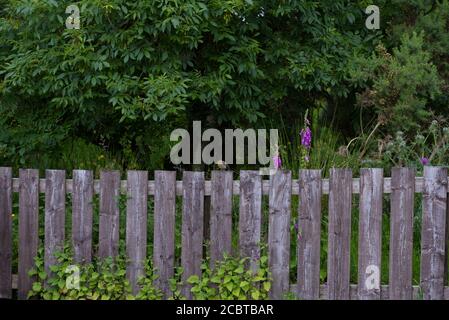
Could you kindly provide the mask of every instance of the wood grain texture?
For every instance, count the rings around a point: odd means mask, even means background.
[[[350,268],[350,246],[351,224],[352,192],[351,183],[352,185],[352,171],[349,169],[330,169],[330,176],[329,203],[329,220],[328,243],[328,277],[329,299],[334,300],[348,300],[350,296],[349,294]]]
[[[291,211],[291,202],[292,176],[291,171],[284,171],[278,170],[270,179],[269,208],[269,225],[268,238],[269,260],[269,267],[272,278],[272,286],[270,292],[270,298],[278,300],[284,299],[289,292],[290,288],[289,274],[290,260],[290,233]]]
[[[38,234],[39,194],[39,171],[32,169],[21,169],[19,172],[19,179],[20,183],[19,190],[19,242],[18,255],[19,259],[18,264],[18,299],[26,299],[29,292],[35,279],[27,274],[34,266],[34,259],[37,255],[39,239]]]
[[[65,203],[66,199],[65,186],[65,171],[61,170],[46,170],[46,182],[45,205],[45,231],[44,260],[45,270],[48,276],[50,277],[52,273],[49,267],[58,263],[55,253],[62,251],[64,247],[65,233]]]
[[[182,243],[181,264],[184,270],[182,278],[185,282],[190,276],[194,275],[201,276],[201,264],[203,256],[203,232],[204,196],[204,172],[183,172],[183,201],[182,224]],[[190,300],[192,296],[190,291],[191,285],[185,284],[182,289],[182,293]]]
[[[389,277],[389,295],[392,300],[411,300],[413,292],[412,287],[412,265],[413,243],[413,213],[414,209],[415,177],[415,170],[411,168],[393,168],[391,184],[392,191],[391,196],[390,238]]]
[[[119,245],[119,210],[120,188],[120,171],[100,171],[100,206],[99,229],[99,250],[98,254],[100,258],[115,257],[118,255]]]
[[[421,285],[424,300],[440,300],[444,299],[444,284],[445,269],[447,266],[445,251],[446,247],[446,220],[447,216],[446,209],[448,188],[447,187],[447,168],[439,167],[432,167],[424,166],[424,173],[423,212],[422,222],[421,245],[421,267],[420,271]]]
[[[73,175],[72,213],[72,242],[74,257],[74,261],[79,264],[90,263],[92,259],[92,235],[93,213],[93,172],[84,170],[74,170]]]
[[[126,228],[126,249],[128,261],[127,268],[127,277],[130,283],[133,295],[138,293],[140,289],[137,280],[145,274],[145,262],[147,250],[147,223],[148,171],[128,171],[128,196],[127,205]]]
[[[210,230],[210,248],[211,266],[213,267],[216,261],[222,260],[225,254],[231,254],[232,238],[232,208],[233,186],[233,173],[230,171],[213,171],[211,175],[212,186],[211,187],[211,207]]]
[[[12,296],[12,169],[8,168],[0,167],[0,299],[10,299]]]
[[[262,217],[262,179],[258,171],[240,171],[240,195],[239,218],[239,245],[241,257],[246,257],[250,258],[250,267],[255,273],[258,269],[258,260],[260,256],[261,225]]]
[[[175,223],[176,195],[175,191],[176,185],[176,172],[164,171],[155,171],[155,187],[154,210],[154,242],[153,257],[155,272],[159,275],[154,284],[162,291],[167,299],[171,293],[169,283],[169,279],[173,278],[174,272],[175,246]]]
[[[321,203],[322,199],[321,170],[299,170],[299,201],[298,224],[297,247],[297,298],[305,300],[318,300],[320,287],[320,253],[321,231]]]
[[[380,288],[382,245],[382,217],[383,183],[383,169],[361,169],[360,176],[359,228],[358,257],[358,296],[360,300],[380,300]]]

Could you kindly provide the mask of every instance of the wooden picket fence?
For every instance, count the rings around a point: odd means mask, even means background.
[[[446,167],[425,167],[424,177],[415,177],[415,170],[410,168],[393,168],[391,178],[383,178],[383,169],[362,169],[358,179],[353,179],[351,169],[331,169],[329,179],[322,179],[321,170],[300,170],[298,180],[292,180],[291,171],[279,171],[268,180],[263,180],[257,171],[240,171],[240,181],[234,181],[232,171],[213,171],[208,182],[203,172],[183,172],[183,181],[176,181],[176,172],[156,171],[154,181],[149,181],[147,171],[128,171],[126,181],[121,181],[119,171],[102,171],[99,180],[94,180],[92,171],[74,170],[72,179],[66,179],[64,171],[47,169],[45,179],[40,179],[38,170],[20,169],[19,178],[12,178],[12,168],[0,168],[0,298],[11,298],[13,289],[12,260],[12,241],[18,241],[18,299],[25,299],[33,281],[28,275],[38,250],[39,193],[45,193],[45,267],[47,271],[55,261],[54,252],[61,249],[64,243],[66,193],[72,193],[72,241],[75,262],[84,263],[92,260],[92,245],[93,196],[99,193],[100,203],[98,254],[101,258],[118,255],[119,231],[119,213],[118,196],[127,194],[126,223],[126,250],[129,261],[127,275],[134,293],[139,290],[136,280],[143,272],[147,248],[147,198],[154,196],[154,218],[153,261],[159,275],[156,285],[169,294],[168,280],[173,276],[175,256],[175,216],[176,196],[182,196],[182,246],[181,263],[184,270],[183,278],[201,274],[200,264],[203,258],[203,217],[205,196],[210,196],[210,254],[212,263],[231,250],[232,223],[239,223],[239,254],[253,258],[251,268],[257,269],[261,236],[262,212],[262,195],[269,195],[268,250],[273,283],[270,295],[274,299],[282,299],[288,291],[294,291],[300,299],[413,299],[419,297],[426,299],[447,299],[449,295],[447,284],[448,221],[447,212],[448,176]],[[389,281],[388,286],[372,286],[373,267],[381,270],[382,208],[383,194],[391,194]],[[412,286],[412,265],[414,198],[416,193],[423,193],[420,286]],[[358,285],[350,284],[350,247],[352,196],[359,193]],[[327,283],[320,286],[320,240],[322,213],[322,197],[328,193],[328,269]],[[299,226],[297,252],[290,252],[291,196],[299,196],[298,222]],[[18,240],[12,238],[11,217],[14,192],[19,194],[19,233]],[[297,284],[289,284],[290,254],[297,254]],[[234,194],[240,197],[239,222],[232,221],[232,201]],[[189,295],[189,287],[184,287],[184,294]]]

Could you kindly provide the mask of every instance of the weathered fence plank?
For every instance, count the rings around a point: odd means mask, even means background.
[[[50,276],[51,274],[50,266],[57,264],[57,260],[55,253],[63,250],[65,237],[65,195],[65,171],[61,170],[46,170],[46,182],[45,205],[45,239],[44,262],[46,274]]]
[[[283,171],[279,170],[270,178],[269,207],[269,228],[268,235],[269,263],[272,279],[272,286],[270,292],[270,299],[284,299],[289,292],[290,288],[289,274],[290,260],[290,231],[291,211],[292,171]]]
[[[383,169],[361,169],[360,186],[359,220],[358,265],[358,298],[361,300],[380,300],[380,277],[382,249],[382,211],[383,189]]]
[[[12,295],[12,169],[1,167],[0,170],[0,299],[10,299]]]
[[[90,263],[92,256],[92,234],[93,212],[93,172],[84,170],[73,170],[73,184],[72,207],[72,243],[74,254],[74,261],[77,263]]]
[[[315,300],[319,299],[320,291],[320,252],[321,230],[321,207],[322,189],[321,170],[299,170],[299,201],[298,224],[297,247],[297,298],[305,300]]]
[[[100,206],[99,229],[99,250],[98,254],[100,258],[114,257],[118,255],[119,245],[119,210],[120,188],[120,171],[101,171],[100,176]]]
[[[232,171],[213,171],[211,175],[211,207],[210,230],[210,248],[211,266],[213,267],[216,261],[220,261],[225,254],[231,254],[232,236],[232,207],[233,185],[233,175]]]
[[[39,238],[38,237],[38,225],[39,203],[39,170],[27,170],[21,169],[19,173],[19,243],[18,254],[19,258],[18,265],[18,299],[26,299],[29,291],[35,279],[27,274],[34,266],[34,259],[37,255]]]
[[[155,272],[159,275],[154,284],[162,290],[166,298],[170,295],[169,279],[173,278],[174,272],[175,246],[175,230],[176,190],[176,172],[162,171],[155,171],[155,187],[154,210],[154,240],[153,257]]]
[[[352,191],[352,171],[349,169],[331,169],[330,174],[329,205],[329,220],[328,243],[328,278],[329,298],[332,300],[348,300],[350,297],[349,287],[350,283],[350,245],[351,223]]]
[[[392,188],[391,198],[390,236],[389,279],[389,297],[393,300],[411,300],[413,292],[412,283],[412,263],[413,241],[413,216],[414,204],[415,182],[415,170],[411,168],[392,168],[391,190]]]
[[[128,195],[127,206],[126,229],[126,249],[128,261],[127,268],[127,277],[130,283],[133,295],[139,292],[138,278],[145,274],[145,264],[147,244],[147,213],[148,181],[148,171],[128,171]]]
[[[240,254],[241,256],[250,258],[250,268],[255,272],[258,268],[258,260],[260,256],[260,246],[262,211],[262,179],[258,171],[240,171],[240,196],[239,219],[239,240]]]
[[[184,270],[182,278],[185,282],[190,276],[195,275],[201,276],[201,264],[203,256],[203,225],[204,203],[204,191],[205,187],[204,172],[184,172],[183,177],[183,201],[182,224],[182,241],[181,264]],[[189,300],[192,296],[190,291],[191,286],[186,283],[182,289],[182,292]]]
[[[421,267],[420,271],[421,285],[424,299],[429,300],[440,300],[444,299],[444,277],[447,264],[445,252],[446,242],[446,221],[447,217],[446,208],[448,187],[447,186],[447,168],[439,167],[426,167],[424,169],[423,213],[422,222],[421,247]]]

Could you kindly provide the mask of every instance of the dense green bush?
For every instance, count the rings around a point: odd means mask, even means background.
[[[206,260],[201,266],[202,272],[202,277],[194,276],[189,278],[188,283],[192,285],[191,291],[195,299],[202,300],[210,299],[227,300],[263,300],[268,298],[268,294],[271,287],[270,273],[268,269],[267,256],[261,256],[259,260],[259,265],[256,273],[248,268],[250,258],[237,259],[229,256],[225,256],[224,260],[211,267],[210,261]]]
[[[110,258],[102,260],[95,257],[91,263],[81,264],[74,263],[70,247],[66,246],[64,250],[56,253],[57,263],[50,267],[50,274],[46,273],[44,268],[43,249],[39,250],[38,255],[35,259],[35,266],[28,274],[36,279],[28,296],[29,298],[51,300],[159,300],[164,297],[163,292],[153,285],[157,275],[152,265],[151,258],[147,259],[145,266],[145,272],[143,277],[139,278],[138,283],[141,289],[137,295],[132,295],[130,284],[126,277],[126,259],[122,254],[114,259]],[[211,268],[209,259],[205,259],[202,265],[202,277],[190,276],[185,284],[182,280],[182,268],[177,267],[174,277],[169,280],[171,292],[169,299],[184,300],[185,298],[181,293],[181,288],[187,284],[191,284],[191,291],[194,299],[202,300],[223,299],[258,300],[267,299],[271,284],[270,274],[268,268],[266,256],[261,256],[257,274],[250,270],[248,264],[248,258],[241,258],[226,256],[223,261],[216,262],[215,268]],[[74,281],[74,266],[79,272],[79,282]]]

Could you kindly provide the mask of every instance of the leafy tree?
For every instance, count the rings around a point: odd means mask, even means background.
[[[243,126],[279,112],[294,117],[306,107],[317,105],[342,105],[352,95],[348,65],[356,53],[371,52],[378,33],[365,30],[362,2],[335,0],[316,1],[220,0],[160,0],[144,1],[108,0],[85,0],[77,3],[81,9],[81,30],[65,30],[65,9],[72,1],[0,0],[6,2],[0,24],[0,42],[9,47],[0,53],[0,82],[2,130],[0,140],[8,158],[19,150],[26,155],[53,149],[71,136],[81,137],[92,143],[123,152],[127,144],[135,152],[159,141],[166,141],[171,128],[189,123],[194,118],[217,124],[224,123]],[[136,161],[141,166],[149,166],[148,153],[146,149]],[[20,134],[32,140],[23,145]]]

